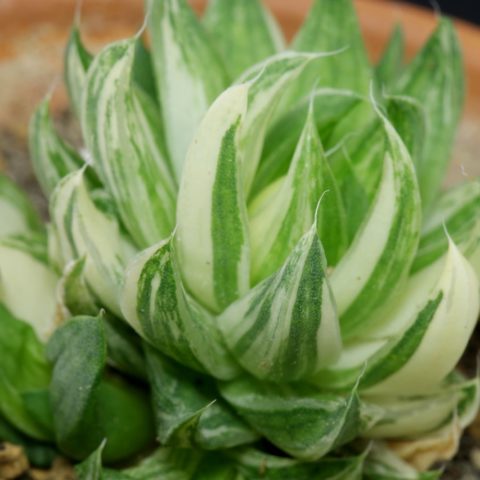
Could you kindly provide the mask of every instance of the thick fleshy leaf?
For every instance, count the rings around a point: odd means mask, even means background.
[[[341,319],[342,333],[348,337],[365,327],[371,317],[374,310],[383,305],[392,294],[403,282],[410,269],[418,243],[421,215],[420,201],[417,182],[411,158],[405,146],[389,121],[379,113],[385,136],[383,164],[383,172],[370,211],[358,231],[349,249],[335,268],[330,277],[332,288]]]
[[[363,98],[356,94],[346,90],[318,89],[303,101],[278,119],[267,132],[261,159],[255,177],[251,192],[252,196],[256,195],[281,176],[286,175],[305,124],[305,120],[312,102],[316,127],[326,150],[335,147],[329,140],[329,133],[333,126],[359,104],[364,102]]]
[[[267,130],[278,103],[285,94],[285,89],[292,84],[311,62],[332,55],[328,53],[304,53],[287,52],[271,57],[247,70],[237,82],[248,85],[248,105],[241,136],[243,185],[246,193],[250,191],[260,159]]]
[[[145,359],[140,338],[136,334],[124,321],[110,314],[105,314],[105,326],[108,356],[107,363],[119,371],[126,374],[131,377],[145,381],[147,377]]]
[[[204,24],[209,32],[216,48],[220,52],[226,68],[231,78],[235,78],[248,68],[264,59],[284,49],[284,39],[280,28],[271,14],[262,4],[261,0],[210,0],[203,20]]]
[[[82,98],[85,87],[88,69],[93,59],[93,57],[84,46],[82,42],[78,21],[75,21],[70,34],[65,53],[64,64],[64,77],[71,106],[78,117],[80,117],[81,112]]]
[[[11,235],[23,234],[27,234],[31,232],[43,232],[44,228],[38,214],[24,193],[6,176],[0,173],[0,238]]]
[[[56,186],[63,177],[82,168],[87,163],[73,148],[60,138],[56,131],[50,116],[49,108],[50,98],[47,97],[40,103],[30,121],[29,134],[29,144],[33,167],[37,178],[46,196],[50,196]],[[98,186],[99,182],[91,168],[86,169],[86,177],[91,187]]]
[[[373,443],[369,454],[366,460],[364,470],[364,476],[365,480],[439,480],[442,472],[437,471],[423,472],[419,472],[412,466],[401,459],[383,443],[377,442]]]
[[[458,245],[467,258],[475,257],[478,251],[479,236],[478,227],[478,222],[480,218],[480,182],[477,180],[464,183],[444,192],[435,204],[424,222],[418,251],[412,269],[413,273],[427,267],[440,257],[449,248],[448,235]]]
[[[58,293],[62,306],[65,311],[65,316],[86,315],[96,316],[100,309],[93,294],[89,289],[85,277],[85,270],[86,258],[82,257],[67,264],[63,272],[58,288]]]
[[[441,387],[438,391],[428,394],[411,397],[404,395],[395,397],[391,396],[368,396],[364,398],[369,402],[383,409],[383,418],[370,430],[363,435],[369,438],[390,438],[413,437],[433,431],[445,425],[448,420],[454,418],[463,429],[470,424],[474,417],[479,405],[479,379],[464,381]]]
[[[48,266],[45,239],[43,235],[23,237],[6,238],[0,241],[0,301],[17,317],[27,322],[33,327],[39,338],[45,341],[53,331],[58,321],[57,314],[56,287],[59,279],[55,272]],[[28,278],[28,284],[25,283]]]
[[[171,233],[174,223],[176,187],[170,165],[167,159],[163,143],[161,117],[157,105],[134,81],[134,73],[136,46],[137,39],[117,42],[107,47],[96,57],[89,70],[82,107],[82,129],[87,147],[95,159],[95,165],[104,184],[114,201],[122,221],[138,246],[146,247],[165,238]]]
[[[51,419],[48,404],[46,414],[38,415],[29,406],[27,397],[40,394],[46,390],[50,381],[50,367],[45,357],[45,350],[32,327],[12,314],[4,305],[0,303],[0,396],[0,417],[4,416],[15,428],[31,437],[41,440],[51,440]]]
[[[397,24],[394,29],[387,44],[380,60],[377,65],[375,74],[381,88],[388,91],[397,81],[402,72],[404,65],[405,43],[404,32],[401,25]]]
[[[457,125],[459,121],[464,98],[464,87],[463,70],[460,49],[455,31],[450,20],[442,18],[435,32],[422,50],[413,61],[405,70],[398,82],[395,91],[401,94],[414,97],[424,106],[427,117],[427,126],[423,156],[417,168],[423,205],[425,209],[429,207],[432,201],[436,196],[443,180],[451,153]]]
[[[133,259],[126,271],[122,296],[122,312],[126,319],[138,333],[157,349],[182,364],[199,371],[205,371],[217,378],[230,379],[237,374],[238,368],[226,350],[214,317],[190,297],[183,286],[172,240],[168,240],[146,250]]]
[[[279,268],[300,238],[312,225],[319,200],[324,193],[317,212],[317,222],[319,235],[326,252],[329,265],[334,265],[347,248],[347,232],[345,212],[340,194],[316,130],[313,110],[310,109],[303,131],[293,157],[287,176],[270,185],[255,198],[250,205],[249,211],[250,217],[249,226],[252,255],[252,284],[257,283],[271,274]]]
[[[272,443],[294,457],[309,461],[318,460],[331,450],[349,441],[363,431],[370,429],[379,419],[382,413],[376,408],[371,408],[360,401],[355,387],[347,397],[319,392],[314,389],[298,385],[290,386],[284,385],[280,386],[248,379],[243,379],[221,385],[220,391],[223,396],[252,427],[267,438]]]
[[[371,392],[386,394],[411,395],[430,390],[440,383],[455,367],[469,339],[478,314],[479,304],[477,280],[473,271],[454,244],[450,243],[449,252],[434,264],[411,277],[404,290],[375,314],[369,329],[361,333],[360,338],[345,345],[339,361],[329,369],[320,373],[317,379],[319,384],[333,388],[347,388],[354,384],[360,373],[364,372],[361,381],[361,388]]]
[[[480,308],[479,284],[474,270],[451,241],[449,249],[445,257],[421,272],[410,282],[405,292],[393,308],[390,319],[382,327],[375,329],[374,338],[387,338],[397,332],[404,332],[403,337],[390,354],[371,374],[366,374],[363,380],[366,386],[373,386],[367,391],[379,393],[415,394],[426,391],[436,386],[452,372],[464,351],[475,326]]]
[[[329,156],[329,161],[340,189],[347,214],[349,241],[353,240],[373,203],[382,175],[385,153],[385,127],[381,117],[377,113],[374,105],[364,99],[339,119],[328,136],[327,148],[332,152]],[[406,147],[413,161],[418,161],[421,156],[424,137],[425,123],[424,113],[421,106],[414,100],[407,97],[393,96],[382,98],[387,118]]]
[[[89,457],[75,467],[75,472],[77,476],[78,480],[184,480],[191,480],[194,473],[202,457],[200,452],[190,449],[178,449],[162,448],[142,460],[135,466],[122,470],[116,470],[105,468],[102,469],[102,453],[105,446],[103,442]]]
[[[249,252],[245,202],[242,188],[240,166],[240,131],[246,111],[249,89],[247,85],[239,85],[230,88],[221,95],[210,108],[199,127],[188,153],[179,193],[177,213],[176,245],[183,279],[187,288],[200,303],[214,311],[220,311],[233,301],[247,292],[249,287]]]
[[[161,448],[152,455],[141,461],[138,465],[125,470],[124,471],[128,478],[134,480],[154,480],[158,479],[165,480],[191,480],[202,456],[201,451],[190,449],[179,449]]]
[[[104,377],[107,349],[104,326],[102,318],[86,317],[76,317],[57,330],[48,344],[47,353],[54,366],[50,392],[53,409],[56,438],[61,450],[76,459],[81,459],[93,452],[103,439],[107,439],[104,455],[106,461],[118,461],[134,454],[146,447],[152,440],[152,419],[147,397],[143,391],[114,377]]]
[[[167,145],[177,180],[181,178],[188,147],[201,120],[211,103],[226,87],[228,83],[227,75],[219,57],[202,26],[186,0],[168,0],[162,1],[148,0],[149,28],[152,40],[152,54],[166,135]]]
[[[349,89],[364,95],[368,92],[372,74],[352,0],[315,0],[305,22],[297,34],[291,46],[292,50],[306,52],[331,52],[345,49],[337,54],[326,59],[311,64],[301,76],[288,96],[290,104],[294,103],[309,93],[313,86]]]
[[[310,229],[299,241],[280,270],[249,291],[246,295],[226,309],[219,319],[219,324],[226,342],[237,361],[249,372],[257,378],[278,382],[293,381],[313,376],[321,368],[334,361],[340,353],[341,345],[340,331],[334,301],[325,274],[325,257],[314,224]]]
[[[106,337],[108,353],[108,364],[120,371],[135,378],[146,379],[146,373],[145,362],[140,339],[124,320],[120,319],[108,312],[104,312],[104,325],[106,332]],[[58,289],[60,298],[67,317],[81,315],[97,316],[102,309],[89,288],[85,278],[85,270],[86,258],[84,257],[67,264]]]
[[[258,437],[244,422],[237,417],[219,396],[212,381],[200,376],[168,360],[150,347],[147,351],[147,360],[150,383],[152,388],[154,411],[156,417],[157,437],[162,444],[178,447],[185,447],[196,446],[208,450],[229,448],[255,441]]]
[[[113,312],[120,315],[119,300],[119,294],[125,263],[132,254],[132,248],[122,237],[116,220],[106,215],[96,207],[89,196],[83,178],[83,170],[69,175],[61,181],[51,198],[50,211],[55,231],[53,235],[56,237],[64,264],[74,260],[85,258],[84,275],[89,288],[100,302]]]

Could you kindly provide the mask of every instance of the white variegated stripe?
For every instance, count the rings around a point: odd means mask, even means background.
[[[329,254],[336,259],[346,246],[346,220],[339,192],[316,130],[313,109],[309,110],[304,128],[291,162],[288,174],[265,188],[252,202],[249,209],[250,218],[249,226],[252,254],[252,283],[255,284],[278,269],[301,236],[308,230],[312,223],[315,211],[322,194],[326,193],[317,211],[317,222],[320,239],[327,242],[327,258],[330,264]]]
[[[284,49],[285,44],[281,30],[270,12],[265,8],[260,0],[211,0],[203,17],[203,22],[215,43],[215,46],[222,56],[226,68],[231,78],[236,78],[245,70],[252,65]],[[236,20],[232,29],[232,19]]]
[[[269,58],[246,71],[236,83],[249,83],[248,107],[242,139],[242,146],[244,150],[243,181],[245,192],[249,194],[260,159],[267,129],[279,100],[287,87],[292,83],[311,61],[332,55],[332,53],[304,54],[289,52],[285,52]]]
[[[310,114],[294,155],[287,176],[267,188],[267,192],[260,192],[258,200],[254,199],[249,210],[249,227],[252,259],[251,264],[252,283],[255,284],[275,272],[284,262],[286,258],[300,238],[310,227],[313,222],[315,209],[322,193],[321,162],[326,160],[322,154],[322,149],[311,114]]]
[[[445,386],[432,393],[411,397],[407,395],[391,396],[364,396],[365,401],[379,406],[385,412],[382,420],[370,430],[363,435],[368,438],[386,438],[422,435],[433,431],[444,425],[453,416],[463,429],[470,424],[474,417],[471,413],[478,409],[479,399],[479,380],[476,378],[469,381],[464,381]]]
[[[138,333],[156,348],[182,364],[209,374],[221,379],[230,379],[237,375],[238,369],[225,347],[214,318],[192,300],[184,290],[172,245],[172,238],[141,252],[130,262],[125,273],[121,298],[121,307],[124,317]]]
[[[417,165],[417,171],[424,209],[428,209],[436,197],[441,186],[448,164],[452,150],[457,126],[460,119],[465,93],[462,58],[458,39],[451,21],[446,18],[440,18],[437,28],[423,48],[408,66],[403,71],[394,88],[395,93],[406,95],[416,98],[424,107],[427,118],[423,154]]]
[[[51,118],[49,110],[50,98],[48,97],[40,103],[31,119],[29,129],[29,144],[32,163],[36,176],[46,196],[50,195],[60,180],[60,179],[82,167],[85,163],[84,159],[70,146],[60,138],[56,131]]]
[[[470,217],[475,216],[475,210],[480,210],[480,181],[477,179],[469,182],[465,182],[454,187],[442,194],[434,206],[431,212],[426,217],[422,227],[422,236],[428,235],[433,231],[443,227],[452,218],[462,215],[463,219],[462,223],[468,221]]]
[[[62,180],[53,194],[50,206],[50,211],[63,261],[68,262],[85,257],[85,278],[89,287],[102,304],[116,314],[120,314],[119,299],[119,293],[123,275],[124,266],[127,260],[132,254],[132,250],[125,248],[126,244],[122,241],[118,225],[115,221],[96,208],[89,196],[83,178],[83,170],[69,175]]]
[[[135,54],[135,40],[127,40],[110,45],[98,55],[89,70],[84,98],[82,114],[82,126],[87,146],[93,156],[104,183],[113,198],[123,223],[138,246],[148,246],[170,235],[174,222],[176,186],[162,146],[160,115],[152,100],[132,82]]]
[[[432,207],[424,223],[418,251],[411,272],[416,272],[427,267],[438,259],[448,248],[448,241],[446,232],[459,247],[462,252],[473,264],[480,277],[480,270],[475,259],[478,255],[480,246],[480,183],[478,179],[455,186],[443,193]]]
[[[280,382],[299,380],[314,375],[321,368],[334,361],[340,353],[341,341],[337,315],[332,296],[324,271],[325,263],[323,251],[316,232],[317,228],[315,223],[300,240],[293,250],[280,270],[249,291],[245,296],[227,308],[219,318],[219,324],[226,342],[235,358],[246,370],[257,378]]]
[[[334,139],[330,140],[332,124],[337,124],[359,104],[365,101],[358,95],[350,91],[323,88],[314,90],[309,97],[305,99],[275,121],[269,128],[266,136],[261,158],[250,194],[254,196],[258,194],[275,180],[287,173],[297,143],[305,124],[305,120],[310,104],[314,104],[315,123],[329,156],[339,147]],[[344,144],[344,138],[337,139]]]
[[[82,42],[78,25],[76,22],[72,28],[65,52],[64,65],[64,75],[71,106],[79,118],[80,116],[83,92],[85,87],[87,72],[92,60],[92,56],[85,48]]]
[[[359,337],[344,346],[339,361],[316,378],[317,384],[337,388],[347,388],[353,385],[358,377],[362,376],[361,385],[362,391],[385,394],[394,393],[414,394],[439,384],[454,368],[470,337],[477,313],[479,300],[475,290],[476,280],[469,265],[451,241],[449,251],[441,259],[409,278],[404,290],[375,314],[369,329],[359,333]],[[456,340],[449,341],[443,346],[449,336]],[[426,347],[428,353],[421,353]]]
[[[285,385],[256,381],[250,378],[244,378],[230,382],[220,384],[220,393],[252,427],[275,445],[294,457],[306,461],[316,461],[334,448],[348,442],[364,431],[368,431],[381,417],[381,410],[377,407],[362,403],[355,387],[345,396],[317,392],[300,383]]]
[[[434,289],[441,293],[440,301],[422,336],[418,346],[408,360],[394,373],[382,381],[367,389],[367,393],[384,394],[415,394],[427,392],[439,384],[453,371],[465,349],[476,324],[480,308],[479,282],[473,269],[454,244],[450,242],[449,250],[446,258],[439,262],[442,266]],[[386,324],[384,328],[374,333],[378,336],[388,336],[393,329],[402,328],[402,324],[405,320],[405,309],[412,308],[404,305],[412,299],[407,295],[403,301],[403,308],[393,317],[392,324]],[[434,264],[432,271],[436,276],[438,271]],[[432,277],[428,281],[424,278],[427,284],[432,282]]]
[[[249,256],[248,235],[246,231],[246,210],[242,189],[239,169],[241,164],[239,156],[244,153],[239,150],[239,130],[243,128],[243,122],[247,107],[248,85],[239,85],[230,88],[221,95],[210,108],[199,127],[189,149],[179,192],[177,210],[176,248],[183,279],[186,287],[200,303],[214,311],[220,311],[237,298],[245,294],[249,287]],[[217,211],[226,205],[224,199],[228,199],[228,211]],[[218,255],[223,259],[220,263]]]
[[[388,120],[381,116],[385,132],[385,153],[382,177],[370,211],[356,235],[353,242],[331,275],[330,280],[341,318],[342,332],[345,336],[350,336],[363,327],[371,317],[373,311],[384,304],[397,287],[402,284],[411,266],[418,243],[421,213],[419,193],[412,161],[406,148]]]
[[[23,247],[19,248],[12,243],[1,241],[0,246],[0,300],[14,315],[30,324],[42,341],[46,341],[57,325],[56,287],[59,279],[52,269],[43,261]],[[29,244],[33,247],[32,239]]]
[[[0,173],[0,238],[20,234],[28,234],[32,232],[43,232],[44,228],[40,219],[33,206],[23,192],[7,177]]]
[[[224,68],[207,36],[195,15],[185,0],[173,0],[157,1],[148,2],[149,20],[149,28],[152,39],[152,55],[157,81],[157,87],[161,101],[163,118],[168,148],[175,172],[176,178],[180,180],[188,147],[203,116],[211,103],[228,84]]]

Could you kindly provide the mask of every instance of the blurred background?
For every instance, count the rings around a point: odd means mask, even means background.
[[[442,12],[462,18],[465,20],[475,23],[480,24],[480,2],[477,0],[437,0],[437,3]],[[430,7],[432,6],[432,0],[409,0],[409,3]]]

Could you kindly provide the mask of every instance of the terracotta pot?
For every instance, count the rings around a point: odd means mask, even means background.
[[[56,81],[61,84],[63,50],[78,0],[0,0],[0,83],[0,129],[8,129],[24,136],[28,120],[34,106]],[[384,0],[357,0],[359,16],[372,60],[377,59],[395,23],[400,22],[406,30],[407,53],[410,57],[418,50],[435,26],[435,16],[433,12],[408,5]],[[458,181],[464,175],[480,175],[480,164],[475,160],[480,147],[480,58],[477,48],[480,44],[480,29],[461,21],[456,21],[464,52],[469,87],[464,119],[459,135],[458,147],[455,154],[455,160],[449,175],[449,182]],[[108,41],[132,35],[143,23],[143,0],[84,0],[82,8],[82,28],[87,46],[93,50],[97,50]],[[288,39],[292,37],[305,15],[312,0],[265,0],[279,20]],[[64,89],[58,89],[54,99],[54,109],[62,109],[66,104]],[[202,11],[205,0],[191,0],[197,10]]]

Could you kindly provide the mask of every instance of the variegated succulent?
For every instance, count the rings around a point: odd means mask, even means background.
[[[23,194],[6,178],[0,177],[0,437],[24,445],[34,465],[47,464],[58,451],[75,461],[89,458],[77,468],[81,479],[391,479],[437,478],[437,472],[418,474],[417,470],[454,451],[459,432],[475,417],[479,403],[479,379],[467,379],[454,370],[473,332],[479,311],[480,237],[480,185],[476,179],[447,190],[441,190],[463,104],[463,70],[456,35],[449,20],[440,18],[436,31],[410,64],[404,64],[402,31],[395,31],[378,65],[369,64],[351,0],[316,0],[293,42],[286,47],[279,26],[259,0],[211,0],[201,21],[184,0],[152,0],[147,3],[148,33],[108,45],[94,57],[83,46],[75,23],[65,55],[65,78],[73,110],[80,120],[84,146],[79,152],[59,137],[51,120],[48,97],[37,108],[29,128],[33,168],[49,202],[50,218],[45,228]],[[120,472],[101,467],[140,454],[148,456]]]

